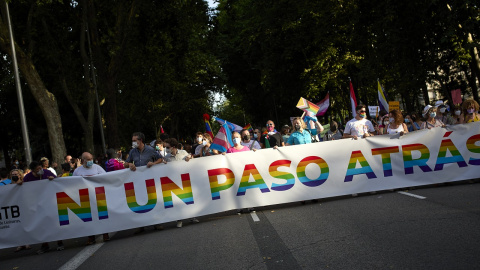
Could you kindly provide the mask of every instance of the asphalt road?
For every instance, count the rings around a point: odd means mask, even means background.
[[[327,199],[302,204],[296,203],[259,208],[254,214],[246,213],[239,215],[232,211],[199,218],[201,222],[197,224],[184,222],[184,228],[176,228],[174,223],[165,224],[163,231],[156,231],[150,226],[143,234],[135,235],[133,230],[117,232],[110,241],[104,244],[99,240],[95,246],[83,247],[86,238],[73,239],[64,241],[66,249],[62,251],[51,251],[41,255],[34,253],[40,246],[34,244],[33,249],[14,253],[14,248],[0,250],[0,269],[83,269],[249,269],[480,269],[480,183],[463,182],[411,190],[407,193],[424,197],[412,197],[396,192],[391,192]]]

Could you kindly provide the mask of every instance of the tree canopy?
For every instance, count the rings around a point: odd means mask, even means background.
[[[295,106],[300,96],[317,103],[329,92],[332,103],[326,116],[340,120],[349,114],[349,79],[353,84],[358,100],[368,105],[377,105],[377,78],[384,87],[389,100],[399,100],[405,111],[418,111],[436,99],[451,100],[450,90],[461,89],[463,96],[477,99],[480,74],[479,40],[480,36],[480,15],[478,3],[472,0],[432,1],[351,0],[287,1],[219,0],[216,10],[209,8],[206,1],[195,0],[154,1],[23,0],[9,3],[22,80],[26,111],[34,159],[49,154],[59,163],[66,153],[77,155],[84,151],[102,153],[100,126],[96,109],[96,90],[101,104],[101,119],[108,147],[129,147],[132,132],[143,131],[151,141],[160,134],[160,124],[168,134],[181,140],[188,140],[197,131],[204,131],[203,114],[208,113],[241,125],[248,123],[258,126],[271,119],[280,125],[287,124],[289,117],[302,114]],[[13,157],[22,158],[19,119],[15,91],[5,11],[2,6],[0,29],[0,50],[2,66],[0,72],[0,110],[3,127],[10,127],[1,137],[5,158]],[[215,94],[225,96],[226,100],[222,105],[213,103]]]

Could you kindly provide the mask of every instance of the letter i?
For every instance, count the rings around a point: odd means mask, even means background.
[[[104,187],[97,187],[95,188],[97,207],[99,220],[106,219],[108,219],[108,211],[106,198],[105,191]]]

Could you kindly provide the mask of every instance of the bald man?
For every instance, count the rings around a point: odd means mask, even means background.
[[[84,152],[81,157],[82,162],[82,166],[78,167],[75,170],[72,176],[90,176],[107,173],[106,172],[100,165],[94,164],[93,159],[93,155],[88,152]],[[91,245],[95,243],[96,241],[94,236],[89,236],[86,245]],[[108,233],[104,233],[103,236],[103,241],[105,242],[110,240]]]
[[[94,175],[106,173],[106,171],[100,166],[96,164],[94,164],[93,159],[93,155],[88,152],[84,152],[81,157],[82,162],[82,166],[78,167],[75,170],[72,176],[92,176]]]

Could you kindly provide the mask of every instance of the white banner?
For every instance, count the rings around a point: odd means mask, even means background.
[[[140,167],[134,172],[127,169],[91,177],[69,177],[25,183],[21,186],[9,185],[0,188],[0,248],[73,238],[116,231],[196,217],[229,210],[269,205],[373,191],[383,190],[476,178],[480,177],[480,122],[413,132],[402,137],[385,135],[356,140],[348,139],[262,150],[254,152],[245,152],[194,159],[188,162],[180,161],[156,165],[151,168]]]

